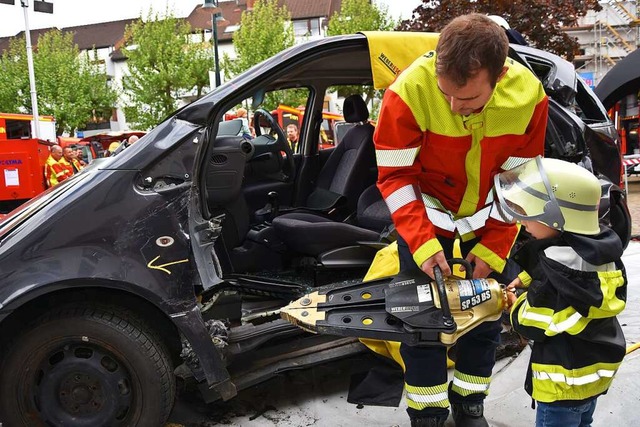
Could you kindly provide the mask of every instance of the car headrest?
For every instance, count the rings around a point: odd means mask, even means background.
[[[365,102],[359,95],[351,95],[346,98],[344,102],[343,109],[344,116],[346,121],[350,123],[354,123],[367,121],[369,117],[369,112]]]

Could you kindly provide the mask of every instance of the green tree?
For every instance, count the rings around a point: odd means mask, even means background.
[[[98,58],[97,52],[94,50],[86,53],[82,59],[83,75],[80,83],[83,91],[88,97],[91,110],[91,122],[97,123],[109,121],[118,98],[118,89],[109,78],[101,69],[99,65],[101,62]]]
[[[559,2],[551,2],[535,0],[477,0],[471,1],[449,0],[423,0],[423,4],[417,7],[413,13],[413,18],[402,22],[399,29],[418,31],[439,31],[454,17],[464,14],[474,12],[501,16],[509,22],[510,26],[520,32],[532,46],[555,53],[572,61],[578,52],[579,46],[577,40],[567,35],[561,28],[577,25],[577,20],[585,15],[590,10],[598,11],[602,9],[597,0],[571,0]]]
[[[202,42],[197,43],[191,43],[186,46],[186,54],[189,61],[185,64],[185,70],[188,80],[187,88],[190,84],[192,86],[190,90],[195,91],[195,99],[201,98],[210,85],[209,71],[213,69],[213,55],[211,51],[211,47],[208,43]]]
[[[287,48],[294,45],[294,35],[293,28],[290,23],[291,16],[286,6],[278,7],[278,0],[256,0],[253,10],[244,11],[241,16],[240,28],[233,34],[233,43],[237,56],[233,61],[226,54],[223,58],[222,63],[225,72],[225,77],[229,78],[241,73]]]
[[[127,121],[143,129],[151,128],[178,108],[179,98],[194,93],[199,97],[208,84],[207,71],[212,62],[210,53],[204,43],[190,44],[191,27],[187,22],[176,18],[168,11],[163,15],[149,11],[146,21],[139,20],[128,26],[125,33],[125,47],[129,72],[123,79],[125,113]]]
[[[25,104],[24,101],[29,93],[29,85],[25,47],[25,39],[16,37],[9,40],[9,47],[4,55],[0,56],[0,112],[25,113],[30,112],[30,102]]]
[[[389,31],[394,29],[399,23],[391,18],[388,12],[388,8],[384,6],[379,7],[367,0],[343,0],[340,11],[334,13],[330,20],[327,32],[329,36],[348,34],[353,34],[362,31]],[[355,93],[360,93],[365,95],[365,102],[373,101],[372,117],[376,117],[383,91],[378,91],[374,90],[373,86],[341,86],[338,91],[338,95],[345,97]]]
[[[379,7],[367,0],[343,0],[340,11],[334,13],[330,20],[327,32],[328,35],[334,35],[353,34],[362,31],[387,31],[392,30],[399,24],[390,17],[387,6]]]
[[[82,57],[77,46],[73,42],[73,34],[52,30],[40,36],[33,57],[39,115],[54,115],[58,134],[65,132],[73,133],[76,129],[83,128],[88,122],[108,120],[117,97],[116,93],[108,84],[108,77],[97,60],[91,60],[88,55]],[[0,59],[0,87],[0,111],[31,113],[31,98],[26,58],[25,39],[22,37],[11,40],[9,50]]]
[[[290,14],[285,6],[279,7],[278,0],[256,0],[253,10],[243,12],[241,16],[240,29],[234,33],[233,42],[237,57],[232,60],[227,54],[223,55],[221,66],[227,79],[235,76],[247,70],[253,66],[294,45],[295,39]],[[264,108],[276,108],[279,102],[291,105],[297,105],[306,101],[301,92],[293,91],[277,91],[266,94]]]

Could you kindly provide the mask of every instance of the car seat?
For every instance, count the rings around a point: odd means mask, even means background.
[[[348,213],[355,212],[358,199],[364,189],[374,183],[377,178],[377,170],[373,140],[374,127],[368,122],[369,112],[365,102],[360,95],[351,95],[345,99],[343,110],[345,120],[356,125],[347,131],[340,143],[335,147],[319,173],[315,189],[309,195],[304,206],[314,210],[327,210],[340,205],[344,208],[343,211]]]
[[[328,268],[364,267],[370,264],[378,250],[387,245],[393,238],[388,238],[392,223],[390,213],[375,184],[373,184],[363,192],[358,201],[355,223],[336,221],[321,215],[303,212],[298,212],[281,216],[274,219],[273,224],[277,236],[292,251],[304,256],[310,256],[316,258],[318,265]]]

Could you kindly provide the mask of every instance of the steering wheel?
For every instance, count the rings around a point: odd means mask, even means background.
[[[259,154],[270,152],[276,155],[281,161],[285,182],[291,182],[295,176],[295,163],[293,157],[293,152],[288,140],[284,131],[275,119],[272,114],[264,109],[258,109],[254,111],[253,120],[253,126],[256,134],[256,138],[252,142],[256,150],[254,157]],[[262,135],[260,124],[260,117],[263,117],[268,123],[270,128],[276,135],[276,139],[271,135]]]

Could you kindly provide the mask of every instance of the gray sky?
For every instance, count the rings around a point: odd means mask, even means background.
[[[49,14],[34,12],[31,4],[33,0],[29,0],[30,6],[28,10],[29,27],[33,29],[44,28],[56,26],[60,28],[81,25],[112,21],[136,17],[147,14],[148,10],[152,7],[154,11],[163,11],[168,5],[176,16],[185,16],[203,1],[193,0],[45,0],[54,4],[54,14]],[[0,37],[11,36],[25,29],[24,13],[20,0],[15,0],[15,5],[0,4]],[[379,4],[386,4],[391,15],[395,17],[409,18],[413,9],[423,2],[420,0],[373,0]]]
[[[375,3],[379,4],[383,4],[387,6],[390,14],[395,18],[409,19],[413,10],[422,3],[422,0],[374,0]]]

